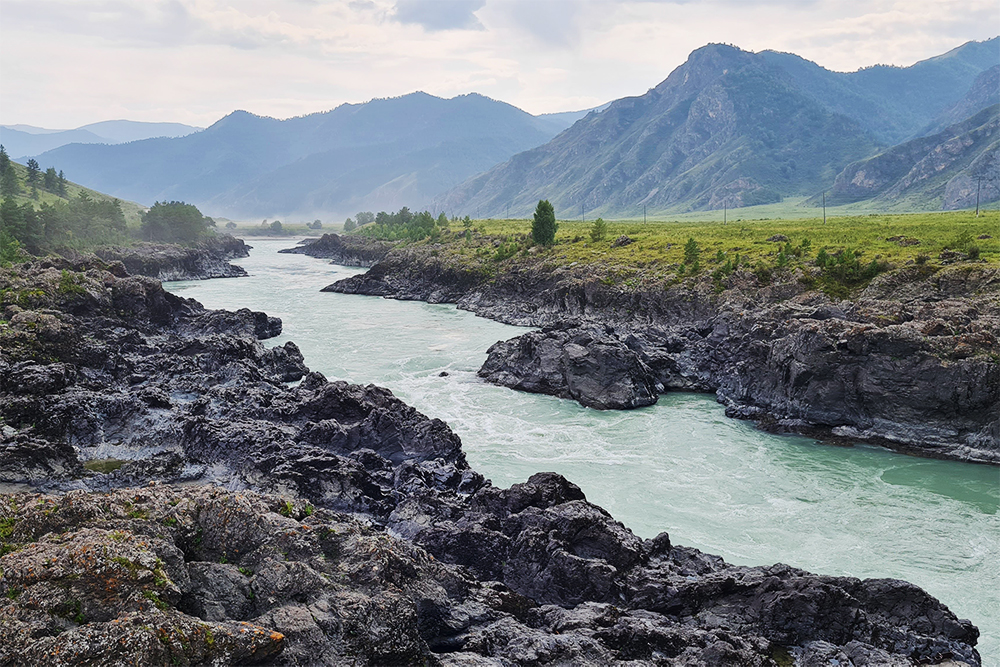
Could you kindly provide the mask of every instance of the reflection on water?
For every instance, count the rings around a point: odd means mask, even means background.
[[[522,481],[535,472],[551,469],[566,476],[636,533],[646,538],[667,530],[674,541],[724,556],[730,562],[752,564],[782,562],[825,574],[907,579],[925,588],[980,627],[983,664],[1000,665],[1000,472],[998,468],[912,458],[868,446],[832,447],[805,438],[769,435],[744,422],[727,419],[712,396],[676,393],[663,396],[657,405],[630,412],[599,412],[565,400],[516,392],[485,384],[474,375],[491,344],[525,331],[479,318],[447,306],[318,292],[322,286],[362,270],[337,267],[304,256],[275,254],[278,248],[291,247],[295,241],[255,240],[251,258],[239,261],[252,275],[248,278],[167,284],[169,289],[213,308],[253,308],[283,318],[284,334],[268,344],[295,340],[310,367],[331,378],[383,385],[428,415],[443,419],[461,436],[470,464],[502,487]]]

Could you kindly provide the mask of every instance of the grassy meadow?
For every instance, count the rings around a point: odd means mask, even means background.
[[[877,260],[899,265],[912,260],[935,264],[944,249],[967,251],[973,246],[978,248],[979,258],[991,263],[1000,263],[1000,211],[981,211],[979,218],[969,211],[902,214],[874,214],[828,218],[824,225],[822,218],[744,220],[730,221],[609,221],[605,238],[599,241],[591,240],[592,221],[560,221],[554,246],[542,251],[568,263],[607,263],[639,267],[683,264],[685,243],[693,237],[698,245],[702,264],[711,263],[722,255],[730,259],[739,253],[744,263],[773,262],[785,244],[767,240],[777,235],[783,236],[798,249],[808,240],[800,259],[824,248],[831,254],[850,249],[866,260]],[[526,250],[532,222],[527,220],[478,220],[473,223],[473,230]],[[623,234],[634,242],[617,247],[612,244]],[[461,233],[461,223],[452,222],[451,232]],[[469,252],[477,252],[470,243]]]

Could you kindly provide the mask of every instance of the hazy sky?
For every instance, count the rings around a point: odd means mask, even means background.
[[[537,113],[585,109],[622,96],[642,94],[665,78],[694,49],[710,42],[730,43],[748,50],[774,49],[796,53],[831,69],[849,71],[878,62],[906,66],[973,40],[989,39],[1000,33],[1000,5],[994,0],[285,0],[0,0],[0,123],[69,128],[107,119],[170,121],[206,126],[235,109],[282,118],[330,109],[342,103],[396,96],[418,90],[445,97],[475,91]]]

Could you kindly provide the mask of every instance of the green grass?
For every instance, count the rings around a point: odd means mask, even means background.
[[[718,260],[732,259],[738,252],[744,264],[775,263],[784,244],[767,241],[774,235],[784,235],[797,248],[808,238],[808,249],[798,260],[814,259],[819,250],[825,248],[830,254],[852,247],[866,261],[877,260],[897,265],[926,256],[933,265],[942,250],[971,242],[979,248],[981,258],[990,263],[1000,263],[1000,211],[984,211],[978,218],[970,211],[905,214],[876,214],[829,217],[824,225],[821,218],[743,220],[729,222],[680,220],[639,222],[631,221],[609,221],[606,239],[597,243],[590,240],[591,222],[560,221],[555,245],[539,252],[560,264],[579,263],[639,268],[648,267],[677,268],[684,260],[684,244],[692,237],[699,245],[702,269],[712,269]],[[474,223],[475,230],[506,243],[517,242],[523,251],[527,250],[530,220],[481,220]],[[454,253],[483,256],[483,246],[454,239],[448,246]],[[492,244],[489,250],[497,261],[512,255],[509,245],[500,245],[499,258]],[[628,235],[634,243],[615,248],[611,245],[621,235]],[[917,245],[903,245],[887,239],[896,237],[919,240]],[[457,238],[461,234],[460,223],[452,223],[451,230]],[[990,235],[990,239],[977,239],[982,235]]]

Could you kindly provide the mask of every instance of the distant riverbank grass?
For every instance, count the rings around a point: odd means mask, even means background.
[[[460,262],[484,265],[493,276],[508,264],[543,261],[550,266],[593,266],[596,278],[628,286],[662,280],[687,280],[695,276],[711,276],[719,290],[727,276],[738,269],[750,270],[765,284],[779,272],[802,269],[800,280],[811,283],[840,298],[868,283],[877,273],[911,263],[927,266],[929,270],[946,262],[978,260],[1000,264],[1000,211],[986,211],[977,218],[972,212],[941,212],[910,214],[882,214],[829,218],[824,225],[822,218],[723,222],[607,222],[602,240],[594,240],[593,222],[560,221],[553,246],[537,246],[531,242],[531,220],[473,220],[469,236],[461,221],[453,221],[435,241],[425,240],[416,245],[435,244],[435,254],[450,253]],[[698,246],[692,262],[690,240]]]

